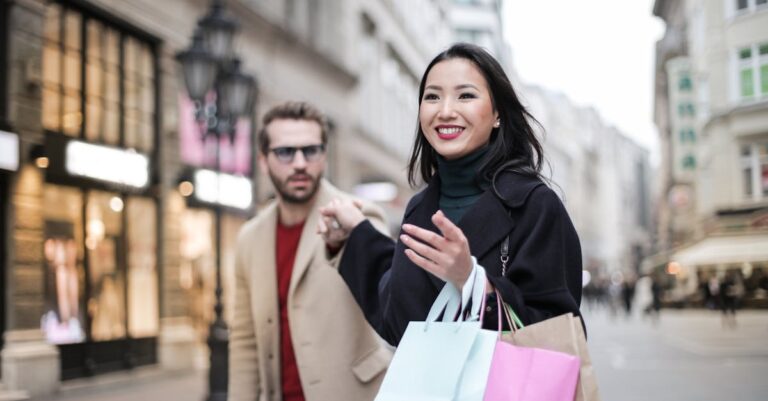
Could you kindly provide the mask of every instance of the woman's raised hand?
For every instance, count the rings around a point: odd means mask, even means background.
[[[363,205],[358,201],[347,199],[334,199],[327,205],[319,208],[321,217],[318,221],[318,226],[317,231],[328,245],[332,247],[339,247],[345,242],[353,228],[366,219],[361,210]]]
[[[460,291],[468,278],[473,266],[468,242],[462,231],[445,216],[441,210],[432,215],[432,221],[443,235],[409,224],[403,224],[404,233],[399,237],[406,247],[405,254],[415,264],[443,280],[453,283]]]

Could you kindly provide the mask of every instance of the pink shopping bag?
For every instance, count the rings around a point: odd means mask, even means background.
[[[577,357],[562,353],[536,348],[520,347],[501,341],[497,341],[491,365],[485,394],[484,401],[573,401],[580,367],[580,362]]]
[[[579,357],[568,354],[539,348],[518,346],[501,340],[501,311],[504,310],[507,321],[513,330],[517,330],[518,326],[509,315],[509,311],[502,307],[500,294],[496,293],[499,313],[498,336],[492,360],[483,401],[574,401],[581,364]]]

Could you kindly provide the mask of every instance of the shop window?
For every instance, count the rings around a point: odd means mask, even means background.
[[[155,95],[156,91],[154,72],[155,57],[151,45],[92,16],[57,3],[52,3],[47,6],[45,22],[43,55],[42,122],[44,128],[50,131],[105,144],[133,148],[145,153],[150,153],[154,146]]]
[[[91,318],[91,336],[94,340],[99,341],[122,338],[126,335],[125,312],[125,279],[122,256],[124,252],[122,238],[122,214],[123,206],[112,199],[120,199],[116,194],[98,191],[92,191],[87,195],[86,218],[86,233],[85,242],[88,258],[88,273],[91,293],[87,302],[88,312]]]
[[[182,257],[182,262],[179,276],[181,287],[187,290],[191,306],[191,315],[193,322],[201,337],[205,337],[214,318],[217,253],[215,238],[215,212],[211,210],[188,208],[182,214],[180,253]],[[224,305],[229,305],[224,311],[226,321],[232,321],[234,309],[230,306],[234,303],[234,269],[237,234],[247,219],[243,217],[226,214],[222,214],[221,272],[223,293],[222,298]]]
[[[45,264],[45,277],[44,281],[45,297],[45,306],[41,322],[41,328],[50,343],[58,344],[77,343],[85,340],[86,323],[84,306],[85,298],[85,275],[83,262],[82,195],[79,189],[47,185],[44,191],[44,238],[43,249]]]
[[[186,209],[181,216],[181,230],[180,253],[182,259],[179,276],[180,286],[187,291],[190,302],[190,313],[194,326],[202,337],[206,335],[209,322],[213,321],[213,303],[216,255],[214,246],[215,242],[214,232],[215,216],[213,211],[201,209]]]
[[[126,207],[128,226],[127,230],[128,234],[127,258],[128,266],[128,325],[130,337],[136,338],[157,336],[159,329],[159,293],[157,263],[156,207],[153,200],[146,198],[129,198]]]
[[[40,324],[49,342],[57,344],[79,343],[86,340],[101,341],[120,339],[154,337],[158,335],[159,315],[157,260],[156,211],[155,201],[150,198],[132,197],[124,198],[115,192],[87,191],[77,188],[46,184],[44,191],[45,227],[44,252],[46,263],[45,295],[46,307]]]

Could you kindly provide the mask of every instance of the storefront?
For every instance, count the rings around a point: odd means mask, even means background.
[[[237,233],[251,215],[252,211],[254,189],[251,177],[253,170],[253,136],[250,120],[240,120],[233,134],[218,138],[208,135],[195,120],[194,106],[185,96],[179,95],[179,133],[180,155],[184,167],[178,179],[176,195],[184,199],[180,217],[180,285],[187,293],[191,321],[201,341],[208,337],[209,326],[214,319],[216,276],[217,265],[221,266],[221,273],[223,292],[224,318],[229,324],[233,312],[234,266]],[[218,236],[217,221],[220,225]]]
[[[41,193],[44,304],[40,327],[47,341],[59,348],[62,380],[156,363],[159,326],[158,239],[160,235],[157,118],[156,40],[96,10],[76,7],[68,3],[47,3],[43,33],[42,76],[42,124],[45,131],[44,143],[32,148],[34,161],[43,178]]]

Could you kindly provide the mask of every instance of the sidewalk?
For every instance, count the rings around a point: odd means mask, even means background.
[[[176,371],[165,371],[156,367],[147,367],[128,372],[120,372],[64,382],[58,394],[41,398],[30,399],[30,401],[204,401],[207,393],[207,371],[196,370]]]
[[[720,313],[708,310],[678,310],[662,309],[659,321],[637,315],[628,318],[623,315],[611,317],[605,310],[584,312],[589,334],[589,348],[603,399],[607,401],[765,401],[768,393],[768,324],[768,311],[746,310],[738,311],[736,328],[723,327]]]

